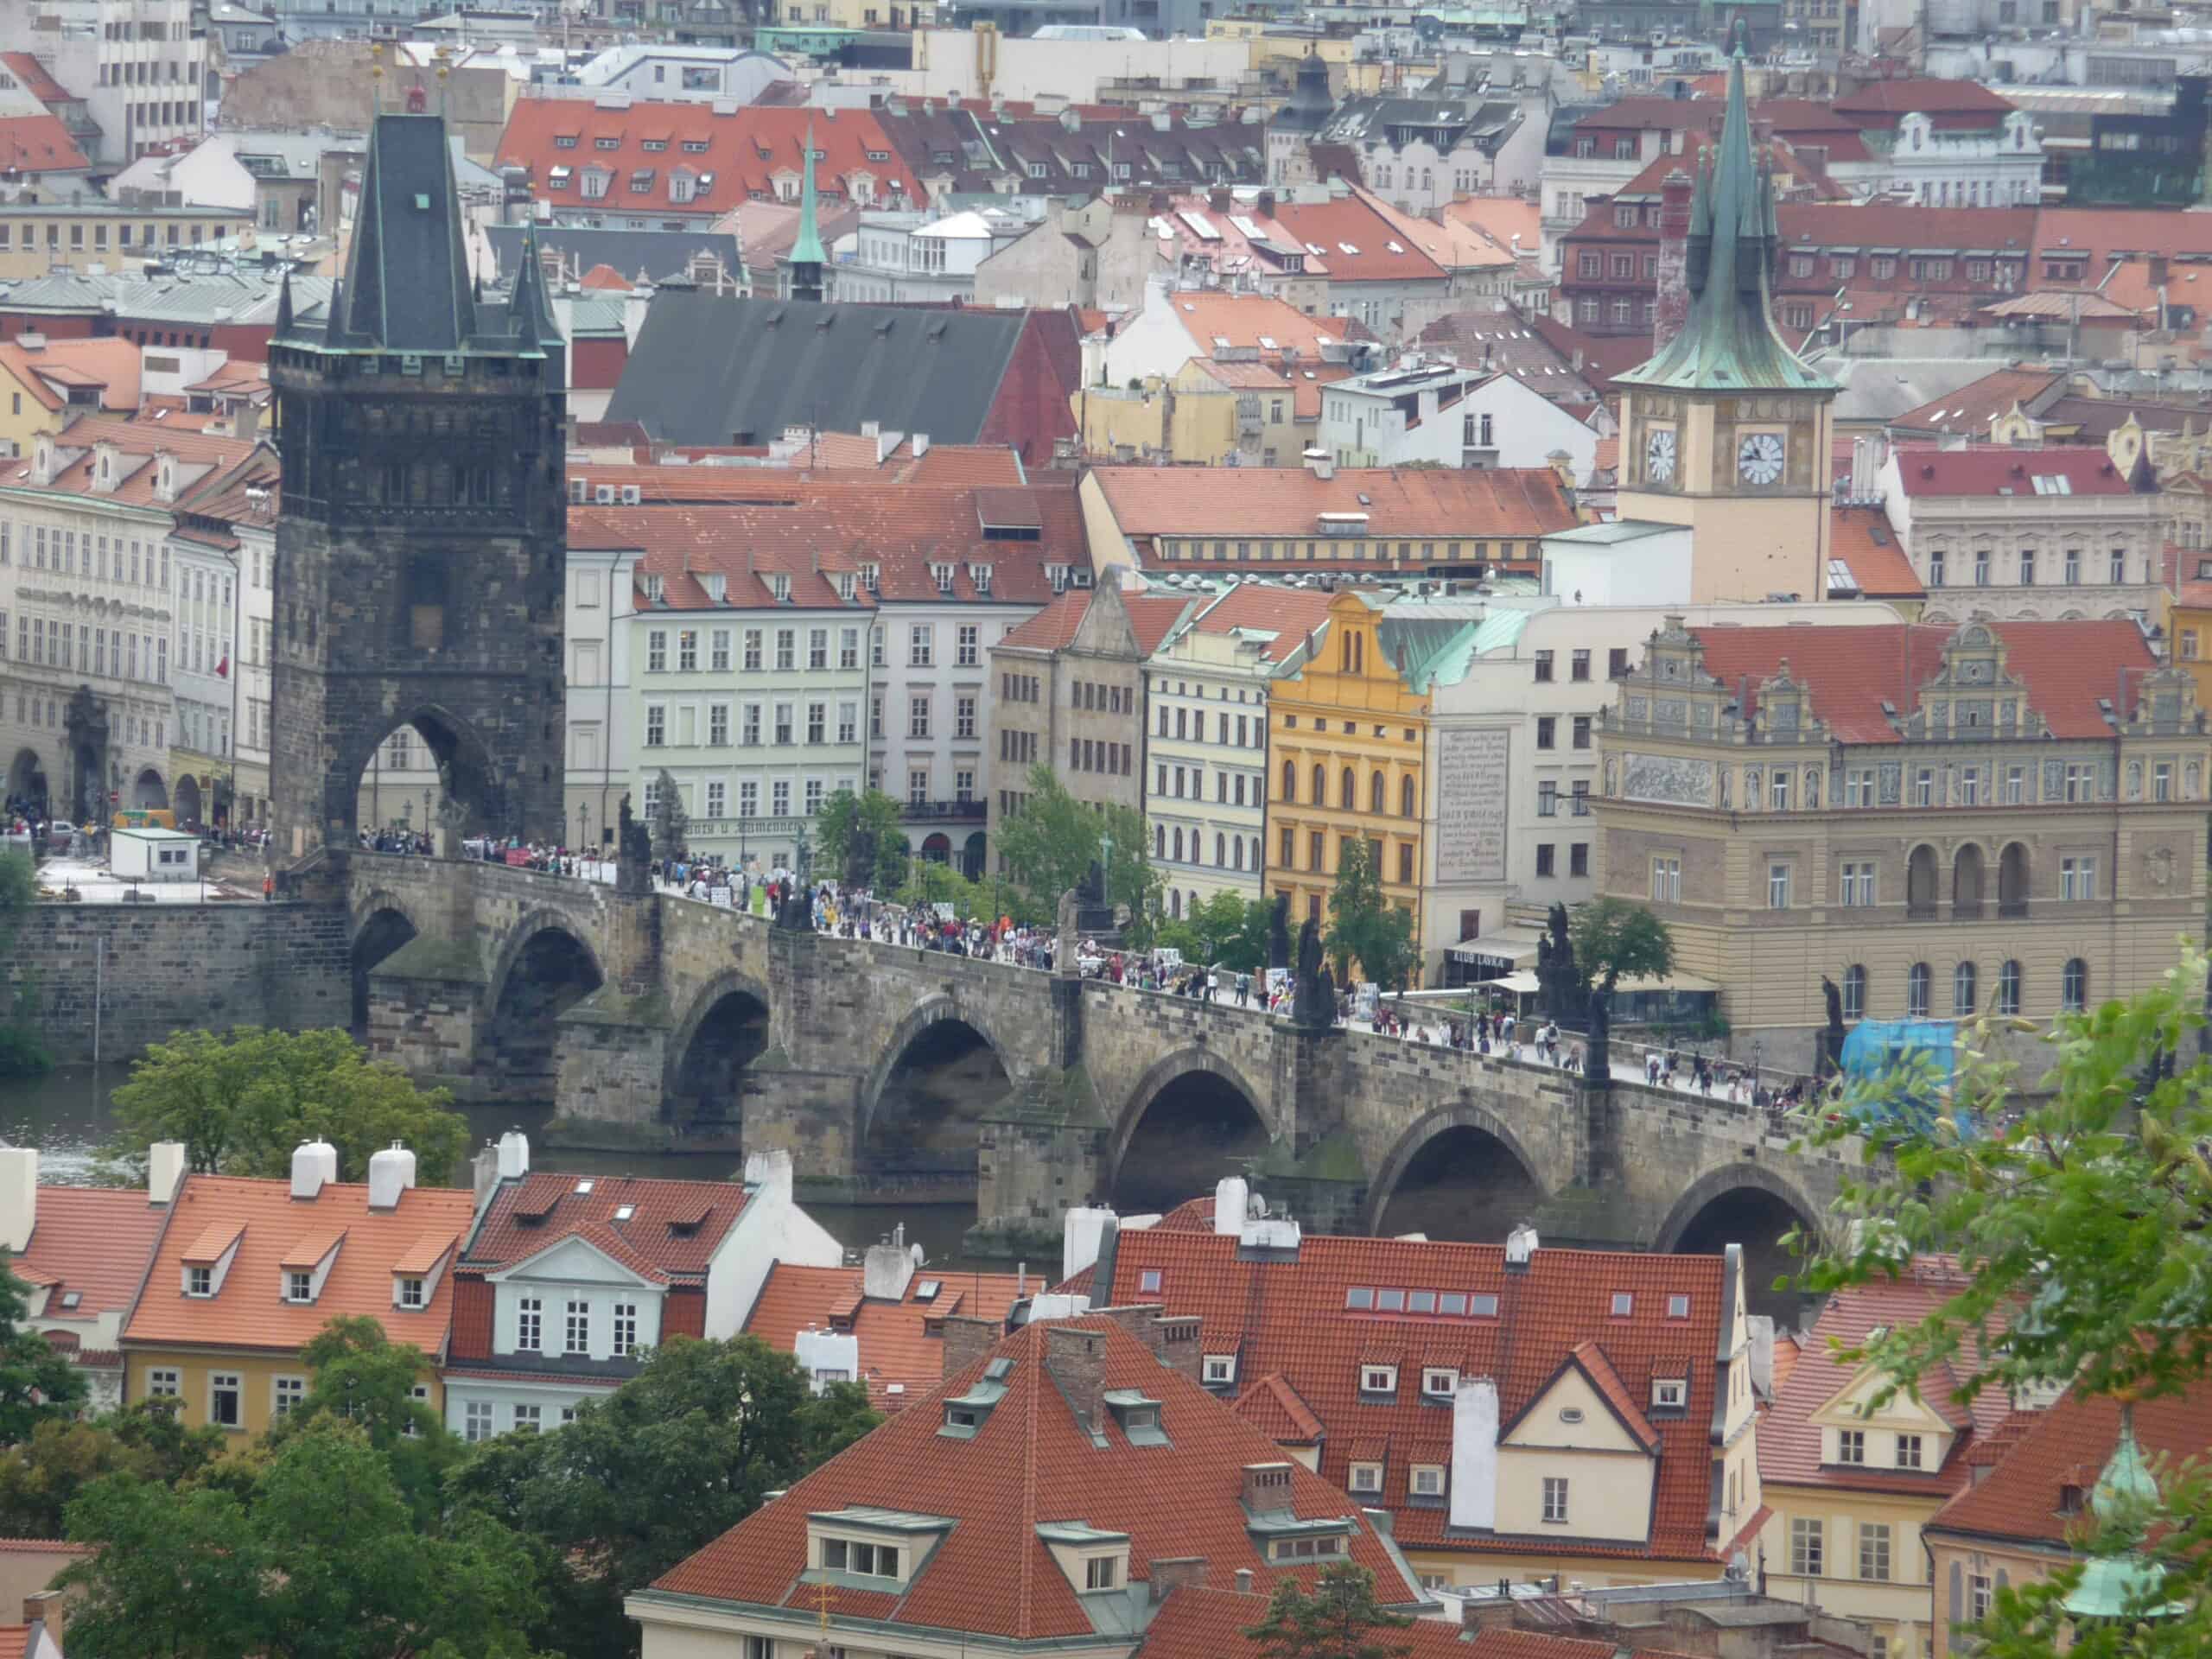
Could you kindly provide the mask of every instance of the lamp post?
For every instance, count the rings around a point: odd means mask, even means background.
[[[577,853],[580,858],[583,849],[587,810],[585,804],[580,801],[576,811],[578,825],[576,849]]]
[[[1102,903],[1110,911],[1110,865],[1114,845],[1113,838],[1109,835],[1101,838],[1102,892]]]
[[[431,807],[431,790],[426,785],[423,790],[422,798],[424,811],[424,832],[427,836],[433,836],[431,852],[435,856],[439,849],[435,847],[432,827]]]
[[[1755,1039],[1752,1044],[1751,1091],[1751,1103],[1756,1104],[1759,1090],[1759,1077],[1763,1045],[1760,1039]]]

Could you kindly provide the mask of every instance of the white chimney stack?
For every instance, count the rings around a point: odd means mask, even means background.
[[[1063,1268],[1060,1278],[1064,1281],[1095,1264],[1097,1259],[1105,1222],[1116,1213],[1109,1207],[1071,1206],[1064,1214]]]
[[[1495,1381],[1485,1376],[1461,1380],[1453,1395],[1449,1509],[1449,1524],[1455,1528],[1494,1530],[1496,1521],[1496,1493],[1498,1464],[1499,1395]]]
[[[413,1152],[397,1142],[391,1147],[374,1153],[370,1159],[368,1174],[368,1204],[371,1210],[386,1211],[397,1208],[404,1192],[416,1185],[416,1158]]]
[[[184,1175],[186,1165],[186,1146],[180,1141],[156,1141],[149,1146],[148,1158],[148,1194],[149,1205],[167,1205],[174,1202]]]
[[[28,1247],[35,1226],[40,1154],[32,1147],[0,1147],[0,1246],[16,1253]]]
[[[791,1198],[794,1184],[794,1164],[788,1149],[776,1148],[748,1154],[746,1160],[743,1177],[744,1184],[755,1191],[756,1196]]]
[[[338,1174],[338,1154],[335,1147],[326,1141],[319,1141],[302,1143],[292,1156],[291,1195],[295,1199],[315,1199],[324,1185],[336,1183]]]
[[[1217,1235],[1241,1236],[1249,1211],[1249,1190],[1248,1182],[1243,1177],[1224,1177],[1217,1182],[1216,1192],[1214,1230]]]
[[[889,1239],[869,1247],[865,1253],[863,1268],[863,1295],[869,1300],[902,1300],[917,1266],[916,1255],[919,1247],[912,1251],[906,1246],[902,1223],[897,1225]]]
[[[1505,1243],[1505,1264],[1509,1271],[1525,1271],[1530,1264],[1539,1244],[1539,1236],[1532,1225],[1523,1221],[1510,1232]]]
[[[517,1179],[528,1175],[530,1167],[530,1149],[527,1136],[518,1130],[510,1130],[501,1135],[498,1147],[498,1175],[500,1179]]]

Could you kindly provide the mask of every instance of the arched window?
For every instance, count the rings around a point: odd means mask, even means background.
[[[1402,779],[1400,792],[1400,816],[1409,819],[1417,817],[1417,791],[1414,778],[1409,774]]]
[[[1370,812],[1376,816],[1382,816],[1386,810],[1386,786],[1383,773],[1378,769],[1372,772],[1370,779]]]
[[[1166,855],[1166,830],[1164,824],[1155,825],[1155,857],[1164,859]]]
[[[1294,760],[1286,760],[1282,764],[1281,802],[1284,804],[1294,804],[1296,797],[1295,785],[1296,771]]]
[[[1853,964],[1846,970],[1840,987],[1841,1012],[1845,1018],[1853,1020],[1864,1018],[1868,972],[1863,965]]]
[[[1954,986],[1954,1016],[1963,1019],[1973,1017],[1977,1010],[1977,967],[1973,962],[1961,962],[1955,968]]]
[[[1264,867],[1261,849],[1261,839],[1257,836],[1250,837],[1249,847],[1249,868],[1255,872],[1259,871]]]
[[[1169,900],[1172,918],[1180,919],[1182,915],[1182,901],[1180,891],[1170,889]]]
[[[1970,843],[1960,848],[1955,858],[1953,898],[1955,915],[1967,918],[1979,917],[1983,903],[1984,862],[1979,848]]]
[[[1311,803],[1316,806],[1325,807],[1327,796],[1325,768],[1322,764],[1317,763],[1313,766]]]
[[[1230,846],[1235,868],[1240,871],[1244,870],[1244,838],[1240,836]]]
[[[1341,809],[1349,811],[1357,810],[1357,793],[1356,775],[1352,767],[1345,766],[1341,772],[1339,798]]]
[[[2016,1016],[2020,1013],[2022,985],[2022,965],[2018,960],[2009,959],[2001,964],[1998,986],[1996,1011],[1999,1015]]]
[[[1182,830],[1179,828],[1173,832],[1173,858],[1174,861],[1182,861],[1184,855],[1184,841]]]
[[[2068,1010],[2079,1011],[2086,1007],[2088,991],[2088,969],[2085,959],[2075,957],[2066,961],[2062,972],[2062,1006]]]
[[[1907,887],[1908,913],[1916,917],[1931,917],[1935,914],[1938,899],[1938,870],[1935,849],[1923,844],[1914,849],[1909,859]]]
[[[1227,868],[1225,836],[1217,831],[1216,839],[1216,854],[1215,863],[1217,868]]]
[[[1999,917],[2018,917],[2026,915],[2030,895],[2031,869],[2029,853],[2024,844],[2017,842],[2006,844],[2000,855],[1998,899]]]
[[[1908,1017],[1924,1018],[1929,1015],[1931,981],[1931,974],[1928,964],[1924,962],[1913,963],[1908,972],[1906,1010]]]

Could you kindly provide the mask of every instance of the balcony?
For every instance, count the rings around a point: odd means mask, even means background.
[[[2027,899],[2013,899],[2010,900],[2000,900],[1997,906],[1997,914],[1999,919],[2023,919],[2030,915],[2030,905]]]
[[[1940,906],[1936,901],[1931,899],[1922,900],[1909,900],[1906,908],[1907,918],[1912,920],[1933,920],[1938,918]]]
[[[986,802],[979,798],[963,800],[907,800],[901,804],[901,820],[909,823],[962,822],[982,823],[987,816]]]

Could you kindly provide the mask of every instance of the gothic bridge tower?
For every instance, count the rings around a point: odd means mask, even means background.
[[[446,124],[439,115],[381,113],[374,119],[346,273],[325,307],[293,315],[288,286],[270,351],[283,470],[274,594],[272,823],[279,865],[355,844],[359,781],[380,741],[404,725],[423,734],[441,772],[442,834],[561,837],[565,721],[563,607],[565,575],[564,347],[529,238],[508,297],[486,303],[470,279]]]

